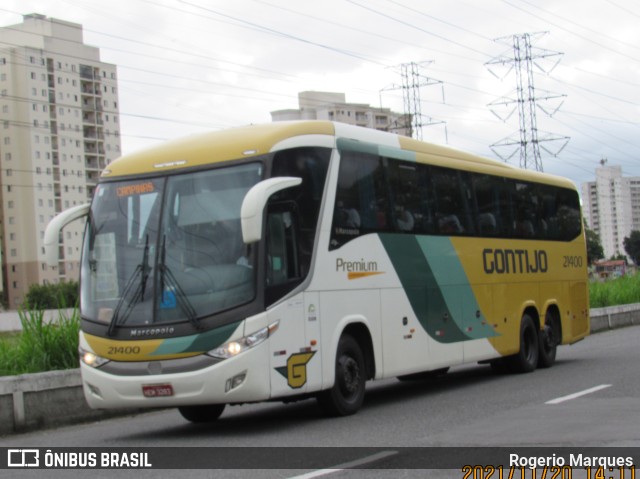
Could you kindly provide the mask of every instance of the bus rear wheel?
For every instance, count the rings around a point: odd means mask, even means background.
[[[520,332],[520,351],[514,355],[507,358],[507,365],[512,372],[521,373],[525,373],[534,371],[538,364],[539,352],[539,342],[538,344],[539,333],[534,321],[529,314],[525,313],[522,318]]]
[[[325,412],[332,416],[345,416],[355,414],[360,408],[364,400],[365,391],[366,375],[364,356],[358,342],[351,336],[345,334],[340,338],[336,355],[335,372],[335,380],[332,388],[321,392],[318,396],[318,401]]]
[[[557,347],[561,341],[561,337],[559,321],[556,315],[548,311],[545,318],[545,323],[544,327],[539,334],[539,348],[538,367],[543,368],[549,368],[554,364],[556,356]]]
[[[221,415],[225,408],[225,404],[215,404],[211,405],[206,405],[186,406],[178,407],[180,414],[187,420],[194,423],[204,423],[216,421]]]

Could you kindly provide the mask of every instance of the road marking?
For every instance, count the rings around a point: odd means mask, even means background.
[[[346,463],[334,466],[334,467],[326,469],[322,469],[289,478],[290,479],[311,479],[328,475],[348,469],[354,468],[388,457],[392,456],[398,453],[398,451],[382,451],[382,452]]]
[[[596,386],[585,390],[551,400],[546,402],[545,404],[557,404],[577,398],[613,386],[609,384],[604,384],[602,385]]]

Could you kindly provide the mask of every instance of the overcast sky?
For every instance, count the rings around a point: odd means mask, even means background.
[[[169,139],[198,132],[271,121],[270,111],[297,107],[297,92],[308,90],[343,92],[348,102],[365,103],[403,111],[402,91],[388,88],[402,84],[399,65],[411,62],[420,63],[423,77],[443,82],[421,88],[421,111],[435,123],[423,129],[423,139],[499,159],[490,146],[510,136],[519,140],[517,112],[504,122],[510,108],[491,108],[489,104],[501,98],[516,98],[516,72],[488,63],[496,58],[513,56],[513,34],[532,34],[534,56],[540,57],[533,71],[537,104],[538,138],[571,138],[561,152],[564,141],[545,141],[542,160],[545,172],[567,176],[578,184],[592,180],[601,159],[606,158],[609,165],[621,165],[626,176],[640,176],[640,4],[630,0],[306,0],[18,0],[4,0],[0,6],[0,27],[21,23],[23,14],[38,13],[83,25],[85,43],[101,48],[101,60],[118,65],[122,144],[124,154]],[[513,150],[504,146],[499,154],[506,157]],[[508,162],[519,165],[518,153]]]

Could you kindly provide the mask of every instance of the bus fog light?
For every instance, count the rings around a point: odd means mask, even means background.
[[[103,398],[101,392],[99,388],[89,383],[86,383],[87,386],[92,395],[93,395],[101,399]]]
[[[229,379],[227,379],[225,388],[225,392],[228,392],[240,386],[244,381],[246,377],[247,371],[243,371],[243,372]]]

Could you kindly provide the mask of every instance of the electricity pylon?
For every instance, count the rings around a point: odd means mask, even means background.
[[[422,114],[420,91],[422,87],[436,85],[441,85],[443,101],[444,103],[444,90],[442,81],[424,76],[421,72],[421,67],[432,62],[423,62],[419,63],[412,62],[399,65],[399,72],[402,81],[400,85],[393,84],[380,91],[398,90],[402,90],[403,94],[404,111],[405,117],[411,121],[411,136],[416,139],[422,140],[423,136],[422,127],[438,124],[445,124],[445,136],[446,134],[446,122],[442,121],[437,121],[432,118]]]
[[[490,146],[496,154],[506,162],[519,151],[521,168],[543,171],[541,156],[541,149],[554,156],[558,155],[570,140],[566,137],[538,131],[536,114],[538,108],[550,117],[560,108],[566,95],[535,89],[534,82],[534,67],[544,73],[549,74],[558,64],[563,54],[531,46],[533,42],[548,32],[540,32],[531,34],[527,33],[498,38],[494,41],[504,43],[511,47],[508,52],[493,59],[485,64],[491,73],[499,79],[505,78],[511,71],[515,70],[516,82],[516,98],[508,97],[501,97],[488,105],[493,113],[503,121],[507,121],[517,110],[519,121],[519,137],[510,136]],[[562,99],[555,107],[545,109],[539,102]],[[562,141],[561,145],[554,151],[545,146],[546,142],[557,142]],[[506,72],[501,76],[496,73],[497,67],[506,67]],[[503,155],[504,147],[513,147],[509,153]],[[550,66],[546,67],[542,60],[550,60]],[[506,113],[499,114],[497,110],[500,106]]]

